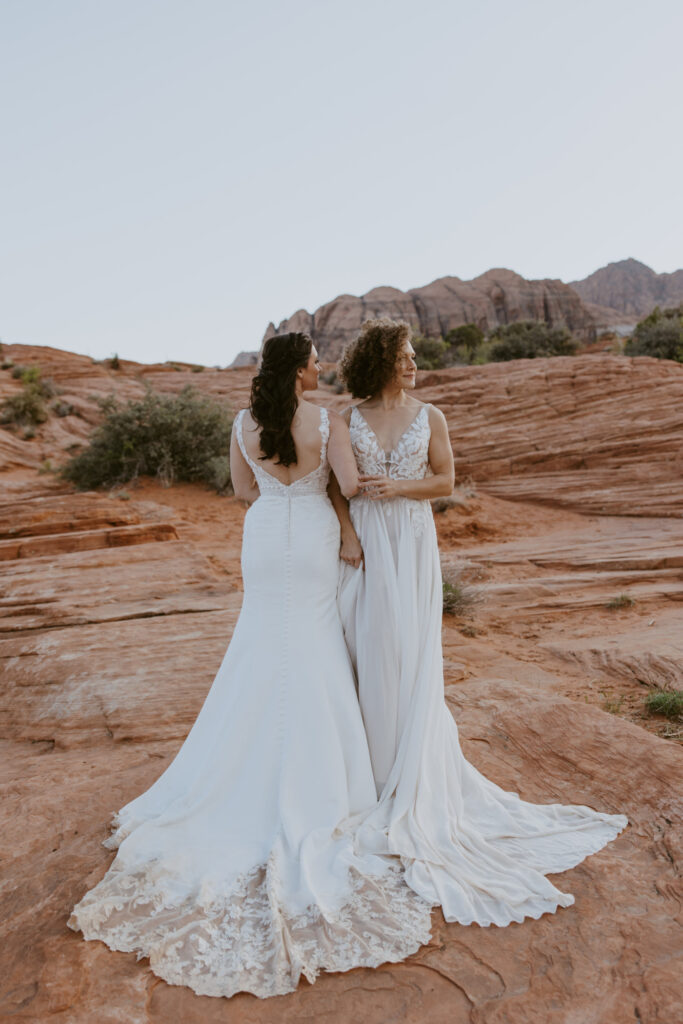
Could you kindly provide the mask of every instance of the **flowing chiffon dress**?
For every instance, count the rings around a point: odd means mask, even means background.
[[[262,997],[293,991],[302,973],[312,982],[319,970],[340,971],[402,959],[429,939],[430,907],[404,883],[399,860],[359,849],[354,824],[377,805],[366,737],[336,603],[339,559],[339,523],[327,496],[329,419],[321,410],[321,465],[287,487],[248,457],[242,435],[242,413],[234,422],[240,447],[255,476],[261,494],[245,515],[242,553],[244,600],[232,640],[197,720],[174,761],[154,785],[115,815],[116,832],[105,844],[119,851],[105,877],[75,906],[68,925],[117,949],[149,957],[153,971],[170,983],[189,986],[197,993],[218,996],[245,990]]]
[[[502,926],[574,903],[574,897],[556,889],[544,875],[568,870],[612,840],[628,823],[626,816],[602,813],[582,805],[534,805],[490,782],[466,760],[460,747],[457,726],[445,704],[441,639],[442,580],[435,527],[429,501],[400,498],[376,501],[358,495],[350,501],[350,514],[364,551],[365,572],[341,564],[338,600],[347,643],[352,656],[379,799],[378,807],[362,823],[359,835],[366,848],[401,856],[409,885],[432,905],[441,905],[446,921]],[[423,406],[393,451],[386,455],[358,407],[351,411],[350,434],[360,473],[419,480],[430,474],[428,455],[430,432],[428,406]]]

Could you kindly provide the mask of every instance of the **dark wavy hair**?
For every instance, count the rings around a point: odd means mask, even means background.
[[[289,466],[297,463],[296,449],[291,431],[291,426],[298,404],[295,387],[297,370],[308,365],[312,347],[312,339],[306,333],[293,332],[270,337],[263,346],[260,367],[251,384],[250,411],[255,421],[261,428],[260,443],[261,459],[277,459],[277,464]]]
[[[344,348],[339,364],[339,373],[347,389],[355,398],[364,399],[377,395],[392,379],[396,371],[399,354],[405,342],[411,338],[411,327],[407,322],[384,317],[365,321],[357,338]]]

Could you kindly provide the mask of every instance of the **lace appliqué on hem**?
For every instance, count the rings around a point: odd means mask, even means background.
[[[268,862],[239,877],[228,893],[211,892],[207,886],[175,903],[171,894],[174,879],[166,877],[160,865],[150,864],[145,871],[127,872],[114,864],[102,881],[76,906],[67,924],[89,939],[100,939],[113,949],[149,957],[154,972],[170,984],[185,985],[201,995],[229,997],[241,990],[263,998],[294,991],[302,974],[312,983],[321,970],[341,972],[360,966],[375,967],[383,963],[401,961],[430,939],[430,907],[406,885],[400,868],[391,866],[380,876],[361,875],[355,868],[349,868],[347,900],[336,914],[330,915],[314,904],[303,913],[292,917],[284,907],[275,854]]]

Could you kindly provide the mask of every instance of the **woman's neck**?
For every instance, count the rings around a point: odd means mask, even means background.
[[[403,388],[389,385],[382,390],[374,399],[374,402],[385,411],[389,411],[399,407],[405,405],[407,401],[407,396]]]

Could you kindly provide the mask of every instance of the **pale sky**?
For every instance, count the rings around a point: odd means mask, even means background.
[[[633,257],[664,273],[683,267],[682,5],[679,0],[468,0],[0,0],[0,337],[4,342],[48,345],[101,357],[114,353],[143,361],[174,359],[226,366],[239,350],[258,348],[266,325],[346,292],[360,294],[376,286],[418,287],[446,274],[468,279],[493,267],[508,267],[527,277],[581,278],[610,261]]]

